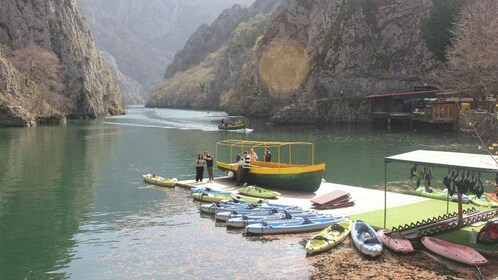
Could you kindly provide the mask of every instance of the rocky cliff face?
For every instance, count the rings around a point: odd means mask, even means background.
[[[54,114],[66,114],[76,117],[100,117],[110,114],[119,114],[124,112],[118,89],[114,80],[100,58],[88,26],[85,20],[80,13],[74,0],[22,1],[12,0],[0,0],[0,43],[13,49],[19,49],[34,43],[49,52],[55,53],[60,61],[64,65],[65,75],[65,84],[64,97],[73,104],[66,104],[70,111],[66,112],[61,112],[52,105]],[[8,73],[16,73],[8,63],[2,63],[4,71],[1,80],[9,78],[10,82],[4,83],[0,89],[4,106],[22,106],[21,98],[27,98],[28,94],[25,87],[12,88],[10,85],[20,84],[20,80],[30,84],[27,78],[16,75],[4,76]],[[22,108],[28,112],[32,110],[29,108]],[[2,55],[5,57],[5,50]]]
[[[99,48],[113,55],[116,59],[117,65],[125,75],[139,82],[148,92],[163,79],[165,67],[172,61],[174,55],[185,43],[191,34],[202,24],[211,22],[225,9],[235,4],[250,5],[255,0],[146,0],[78,0],[87,16]]]
[[[125,105],[136,104],[144,104],[144,97],[146,94],[141,85],[136,81],[131,79],[120,71],[114,58],[111,54],[100,50],[100,55],[104,62],[110,70],[112,75],[116,81],[122,96],[122,100]]]
[[[184,74],[196,70],[196,74],[208,69],[213,77],[226,80],[217,88],[218,94],[210,97],[217,100],[212,105],[220,104],[221,108],[232,114],[265,115],[273,117],[276,122],[295,122],[294,112],[309,108],[310,114],[301,114],[312,121],[341,122],[356,122],[368,119],[368,110],[358,106],[357,97],[375,93],[409,91],[413,86],[423,84],[425,75],[437,65],[421,34],[420,21],[429,15],[433,4],[432,0],[411,1],[407,0],[388,0],[380,1],[358,0],[325,0],[309,1],[288,0],[281,1],[277,9],[257,21],[260,25],[254,23],[255,17],[246,22],[241,22],[227,40],[214,52],[217,56],[207,55],[202,62],[194,64],[186,69],[177,68],[169,72],[161,87],[154,95],[154,106],[187,106],[199,108],[200,91],[191,87],[171,99],[171,84],[188,83]],[[239,48],[234,47],[240,36],[239,28],[252,26],[254,36],[246,36],[251,32],[245,32],[245,38],[255,39],[250,43],[242,41]],[[200,36],[199,29],[195,36],[202,37],[196,40],[190,39],[184,50],[193,49],[196,42],[207,42],[215,31]],[[212,65],[231,65],[231,75],[227,76]],[[233,63],[234,57],[231,53],[241,53],[242,58]],[[181,61],[181,57],[175,57],[174,65]],[[190,57],[180,52],[177,56]],[[356,110],[362,114],[351,114]],[[298,122],[308,122],[304,119]]]

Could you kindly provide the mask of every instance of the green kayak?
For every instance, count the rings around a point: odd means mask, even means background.
[[[445,192],[443,192],[433,189],[432,192],[427,192],[424,187],[420,187],[415,190],[415,191],[418,195],[430,198],[447,201],[458,201],[458,198],[456,192],[453,196],[449,195]],[[469,203],[469,199],[464,193],[462,196],[462,202],[465,203]]]
[[[253,185],[248,186],[237,189],[239,193],[255,197],[264,198],[274,198],[280,195],[282,195],[278,192],[258,187]]]
[[[168,187],[174,187],[178,181],[177,180],[176,178],[168,179],[170,178],[165,178],[151,174],[144,174],[146,175],[142,175],[145,181],[156,185]]]
[[[487,196],[486,195],[482,195],[479,199],[476,195],[468,195],[470,202],[476,205],[486,207],[491,207],[495,208],[498,207],[498,203]]]

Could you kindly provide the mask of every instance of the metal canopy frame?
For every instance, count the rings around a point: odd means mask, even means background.
[[[388,157],[385,158],[385,162],[384,175],[385,179],[384,214],[384,228],[386,227],[387,215],[387,164],[393,162],[399,162],[409,164],[424,165],[432,167],[463,169],[473,171],[492,173],[498,173],[498,157],[487,154],[477,154],[424,150],[417,150],[413,151]],[[459,220],[462,220],[462,206],[461,197],[459,194],[458,209]]]

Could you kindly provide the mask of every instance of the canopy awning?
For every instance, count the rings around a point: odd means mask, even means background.
[[[498,172],[498,157],[487,154],[476,154],[452,152],[435,151],[423,150],[418,150],[414,151],[387,157],[385,159],[386,163],[393,162],[400,162],[446,168],[463,169],[473,171],[492,172]]]

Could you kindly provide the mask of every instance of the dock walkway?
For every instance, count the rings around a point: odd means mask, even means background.
[[[281,190],[277,190],[282,194],[276,199],[269,200],[276,203],[301,206],[304,209],[315,210],[320,213],[329,213],[335,215],[354,215],[384,209],[384,191],[365,188],[332,183],[326,182],[322,182],[320,188],[314,193],[304,193]],[[351,200],[355,202],[355,206],[333,209],[321,209],[323,210],[314,209],[310,200],[315,196],[325,194],[335,190],[341,190],[350,193]],[[178,187],[188,188],[197,187],[208,187],[213,189],[231,191],[236,195],[238,186],[234,186],[234,180],[227,177],[217,177],[212,183],[207,182],[197,183],[193,180],[181,181],[177,183]],[[414,203],[427,200],[427,198],[417,196],[395,193],[391,192],[387,192],[387,208],[390,208]]]

